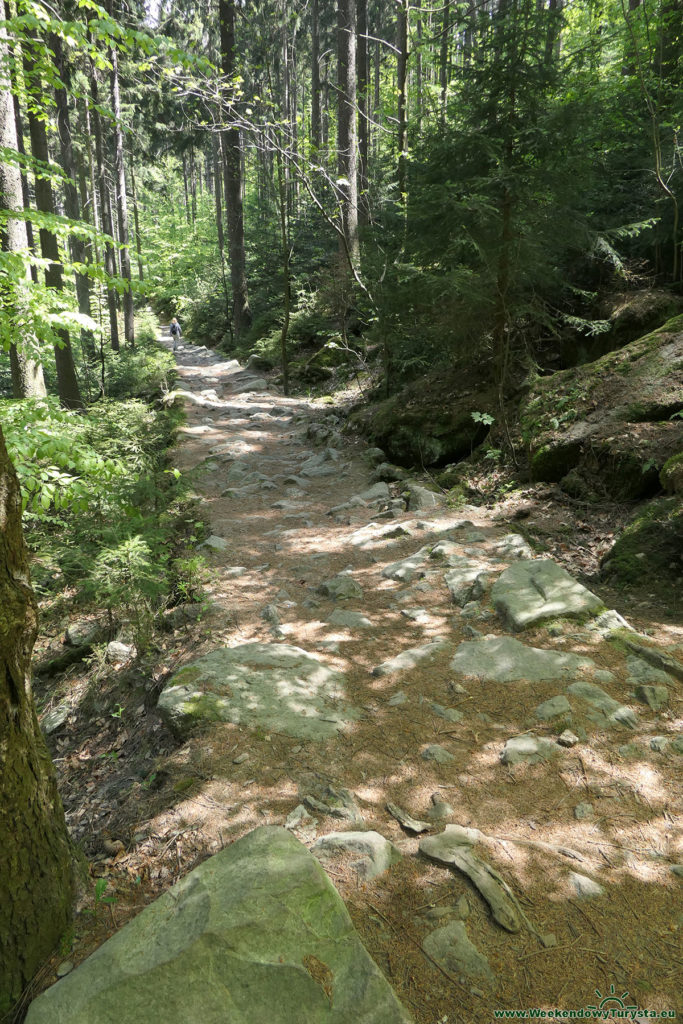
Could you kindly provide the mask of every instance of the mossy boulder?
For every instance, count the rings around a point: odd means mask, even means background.
[[[660,482],[665,491],[670,494],[683,494],[683,452],[680,452],[666,461],[659,475]]]
[[[390,459],[401,465],[420,466],[444,466],[470,456],[473,450],[484,441],[489,432],[490,424],[474,418],[472,414],[490,413],[494,406],[495,396],[491,390],[463,388],[456,376],[446,375],[438,378],[432,375],[413,383],[398,393],[368,408],[363,408],[354,414],[353,421],[372,442],[382,448]]]
[[[670,594],[672,581],[678,581],[683,575],[683,506],[678,496],[653,500],[639,510],[614,544],[603,560],[603,570],[608,577],[615,582],[633,585],[641,584],[645,578],[652,587],[663,586]]]
[[[683,420],[676,415],[683,409],[683,316],[676,316],[659,329],[591,363],[569,369],[535,380],[521,409],[522,434],[528,449],[532,476],[537,480],[568,483],[568,492],[575,495],[583,489],[578,482],[583,479],[586,491],[618,500],[635,500],[655,494],[660,488],[660,476],[665,464],[683,449]]]

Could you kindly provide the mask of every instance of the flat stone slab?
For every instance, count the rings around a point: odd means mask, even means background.
[[[526,629],[543,620],[558,617],[573,617],[598,614],[604,610],[604,604],[599,598],[580,584],[555,562],[547,559],[519,561],[506,569],[493,586],[491,593],[492,603],[504,623],[510,628],[518,632]]]
[[[397,848],[388,840],[375,831],[349,832],[327,834],[317,840],[311,848],[311,853],[323,862],[348,853],[358,855],[360,859],[352,864],[360,877],[369,880],[385,872],[394,864],[401,860],[402,856]]]
[[[401,524],[392,523],[386,524],[380,524],[372,522],[355,531],[349,538],[349,544],[362,550],[370,549],[383,544],[387,541],[402,537],[407,537],[413,534],[412,526],[416,525],[407,523]]]
[[[593,710],[594,714],[588,714],[591,719],[599,723],[604,722],[621,725],[634,729],[638,726],[638,719],[635,713],[629,708],[620,704],[597,685],[589,682],[578,681],[568,686],[568,692],[574,696],[586,701]]]
[[[534,712],[535,716],[541,720],[546,721],[550,720],[555,717],[571,713],[571,707],[567,698],[563,695],[558,695],[547,700],[536,707]]]
[[[302,649],[284,644],[250,643],[230,648],[220,648],[183,667],[172,676],[159,698],[158,707],[161,716],[177,735],[184,737],[199,723],[223,721],[241,725],[277,730],[299,738],[322,740],[342,730],[347,722],[360,717],[361,711],[345,704],[345,676]]]
[[[319,593],[336,600],[359,599],[363,598],[363,591],[360,585],[348,574],[342,573],[320,584],[318,588]]]
[[[285,828],[260,827],[201,864],[106,942],[89,959],[31,1003],[27,1024],[151,1024],[228,1022],[232,1024],[349,1024],[411,1024],[411,1019],[362,944],[342,900],[318,861]]]
[[[500,758],[502,763],[508,765],[513,765],[523,762],[534,764],[548,760],[559,752],[561,748],[553,741],[543,737],[538,737],[532,734],[525,734],[513,737],[506,742]]]
[[[431,550],[430,546],[424,546],[415,553],[401,560],[386,566],[382,571],[382,576],[388,579],[392,579],[403,582],[409,582],[417,577],[421,577],[425,575],[424,566]]]
[[[425,952],[442,967],[447,971],[457,974],[462,973],[472,978],[483,979],[491,985],[495,985],[496,978],[487,959],[476,947],[468,937],[465,924],[461,921],[454,921],[428,934],[423,941],[422,946]]]
[[[461,644],[451,662],[451,668],[463,675],[476,676],[485,680],[504,683],[525,679],[531,682],[550,681],[577,675],[584,669],[594,667],[594,662],[589,658],[573,654],[530,647],[511,637],[503,636],[491,636],[478,640],[466,641]]]
[[[360,612],[340,608],[336,608],[330,615],[327,620],[330,624],[346,628],[353,629],[359,628],[363,629],[372,628],[373,624],[369,618]]]
[[[398,672],[411,670],[422,664],[429,662],[444,651],[451,650],[453,645],[443,640],[435,640],[425,645],[405,650],[393,658],[388,660],[373,668],[372,672],[373,676],[382,676]]]

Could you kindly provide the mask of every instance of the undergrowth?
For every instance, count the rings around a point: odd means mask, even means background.
[[[158,612],[177,599],[191,599],[196,592],[197,556],[184,557],[184,543],[197,538],[202,529],[189,482],[167,463],[167,450],[183,415],[176,409],[166,409],[157,401],[172,381],[173,359],[155,340],[156,331],[151,323],[139,332],[136,349],[122,351],[118,359],[107,361],[106,397],[91,404],[83,414],[61,410],[57,398],[2,402],[0,417],[8,448],[19,477],[23,499],[25,536],[33,554],[32,569],[33,585],[47,613],[57,617],[67,611],[107,612],[111,622],[124,624],[140,652],[149,646]]]

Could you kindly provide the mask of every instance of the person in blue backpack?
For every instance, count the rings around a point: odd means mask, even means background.
[[[175,317],[173,317],[170,324],[169,330],[173,343],[173,351],[176,351],[177,345],[182,335],[180,324]]]

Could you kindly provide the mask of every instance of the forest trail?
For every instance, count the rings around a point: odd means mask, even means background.
[[[234,361],[183,343],[177,349],[178,386],[168,400],[183,402],[186,413],[170,463],[193,482],[210,535],[199,548],[208,561],[202,604],[171,610],[173,629],[157,671],[159,707],[139,708],[138,742],[151,744],[155,767],[147,780],[124,789],[134,764],[126,754],[116,787],[118,810],[88,814],[107,822],[103,872],[122,896],[111,918],[116,926],[204,858],[264,824],[285,826],[318,856],[342,896],[364,944],[418,1024],[492,1022],[495,1013],[539,1007],[581,1010],[614,993],[631,993],[625,1004],[659,1011],[681,1009],[681,810],[683,631],[662,626],[656,647],[548,558],[536,555],[516,528],[473,506],[455,510],[415,483],[385,484],[380,452],[340,433],[342,419],[323,403],[281,396],[274,385]],[[67,818],[82,822],[84,794],[68,787]]]
[[[683,667],[679,659],[669,675],[609,633],[617,617],[596,617],[597,607],[532,617],[526,627],[511,634],[490,606],[491,583],[534,557],[521,536],[478,509],[406,511],[399,497],[372,497],[373,460],[359,442],[342,438],[319,404],[282,396],[235,362],[184,344],[176,355],[187,415],[173,463],[183,472],[193,472],[213,537],[203,548],[209,559],[207,634],[182,660],[194,659],[222,645],[283,644],[299,647],[343,675],[343,700],[352,706],[351,721],[322,737],[301,738],[261,721],[214,725],[192,736],[172,760],[193,766],[203,784],[172,811],[178,821],[191,822],[209,848],[216,848],[262,823],[289,824],[307,846],[323,835],[350,829],[376,830],[403,855],[390,870],[377,873],[359,848],[320,851],[369,950],[418,1021],[492,1019],[493,1010],[547,1005],[579,1008],[594,1001],[594,991],[629,991],[637,1005],[672,1010],[680,996],[680,905],[681,846],[674,827],[683,749],[680,708]],[[448,868],[461,855],[494,868],[483,898],[462,872]],[[417,827],[439,836],[448,824],[478,830],[425,841],[420,857]],[[453,922],[466,920],[467,935],[481,955],[469,964]],[[333,599],[338,580],[354,581],[349,597]],[[535,583],[543,601],[553,600],[552,584]],[[681,635],[672,629],[669,640],[681,659]],[[402,810],[422,823],[395,820]]]

